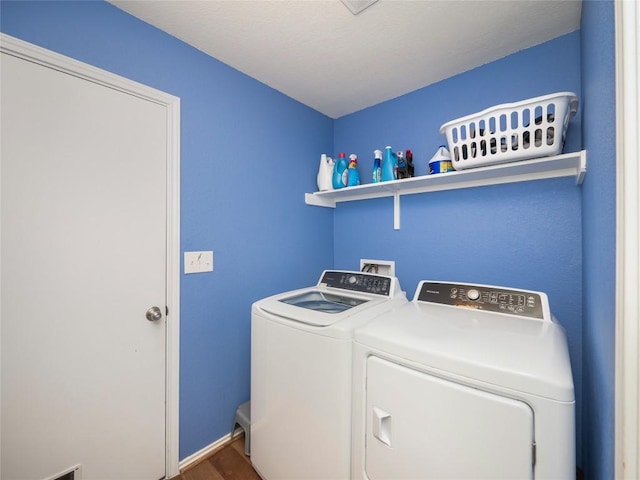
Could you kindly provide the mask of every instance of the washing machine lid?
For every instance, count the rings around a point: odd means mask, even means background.
[[[341,313],[370,301],[372,299],[358,298],[314,289],[290,296],[287,296],[278,300],[283,303],[310,310],[316,312],[331,314]]]
[[[384,314],[354,333],[355,341],[365,346],[424,367],[431,372],[447,376],[457,376],[560,401],[574,402],[574,390],[566,336],[559,324],[551,319],[539,319],[513,314],[421,301],[417,292],[413,300],[392,313]]]
[[[272,315],[289,320],[315,326],[328,326],[369,309],[383,304],[392,299],[404,297],[404,293],[400,289],[399,282],[395,277],[357,272],[332,270],[323,272],[316,286],[284,293],[264,299],[256,303],[256,308]]]

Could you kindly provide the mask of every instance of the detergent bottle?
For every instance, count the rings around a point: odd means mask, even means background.
[[[340,153],[338,159],[335,163],[333,168],[333,172],[332,183],[334,189],[344,188],[347,184],[347,172],[348,164],[344,153]]]
[[[397,159],[396,178],[398,179],[409,178],[409,174],[408,167],[406,161],[404,157],[404,151],[397,151]]]
[[[317,185],[319,191],[325,191],[333,189],[332,183],[332,179],[333,169],[334,162],[332,158],[323,153],[321,156],[319,168],[317,176]]]
[[[385,149],[384,156],[381,169],[381,181],[386,181],[395,180],[397,177],[397,156],[392,150],[391,146],[387,146]]]
[[[382,150],[374,150],[374,162],[372,176],[372,183],[379,183],[381,180],[381,174],[382,154]]]
[[[429,161],[428,166],[428,173],[431,174],[446,173],[454,170],[452,164],[450,152],[448,150],[445,145],[441,145],[433,156]]]
[[[350,154],[349,158],[349,162],[347,172],[347,186],[353,186],[360,185],[360,177],[359,172],[357,168],[357,154]]]
[[[413,155],[411,150],[406,150],[405,157],[405,158],[407,165],[409,177],[414,177],[415,175],[415,168],[413,164]]]

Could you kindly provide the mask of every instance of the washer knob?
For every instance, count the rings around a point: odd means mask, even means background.
[[[467,291],[467,297],[469,300],[476,301],[480,298],[480,292],[476,289],[471,289]]]
[[[357,280],[357,278],[353,275],[349,277],[348,282],[351,284],[355,284]]]

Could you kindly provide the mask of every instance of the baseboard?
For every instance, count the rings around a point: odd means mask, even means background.
[[[213,453],[231,443],[232,438],[232,434],[229,433],[200,450],[185,458],[179,462],[179,470],[182,471],[200,462],[213,454]],[[236,438],[239,434],[243,432],[243,428],[238,428],[233,432],[233,438]]]

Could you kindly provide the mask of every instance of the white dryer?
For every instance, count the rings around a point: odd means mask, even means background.
[[[348,479],[350,475],[351,445],[352,339],[354,329],[362,326],[377,316],[409,302],[395,277],[344,271],[324,271],[316,286],[272,296],[254,303],[252,310],[251,349],[251,418],[250,437],[251,463],[265,480],[302,479]]]
[[[352,478],[372,480],[395,479],[575,479],[574,389],[565,332],[550,314],[547,296],[543,293],[488,286],[424,281],[419,284],[412,301],[394,312],[383,315],[354,333],[353,451]]]

